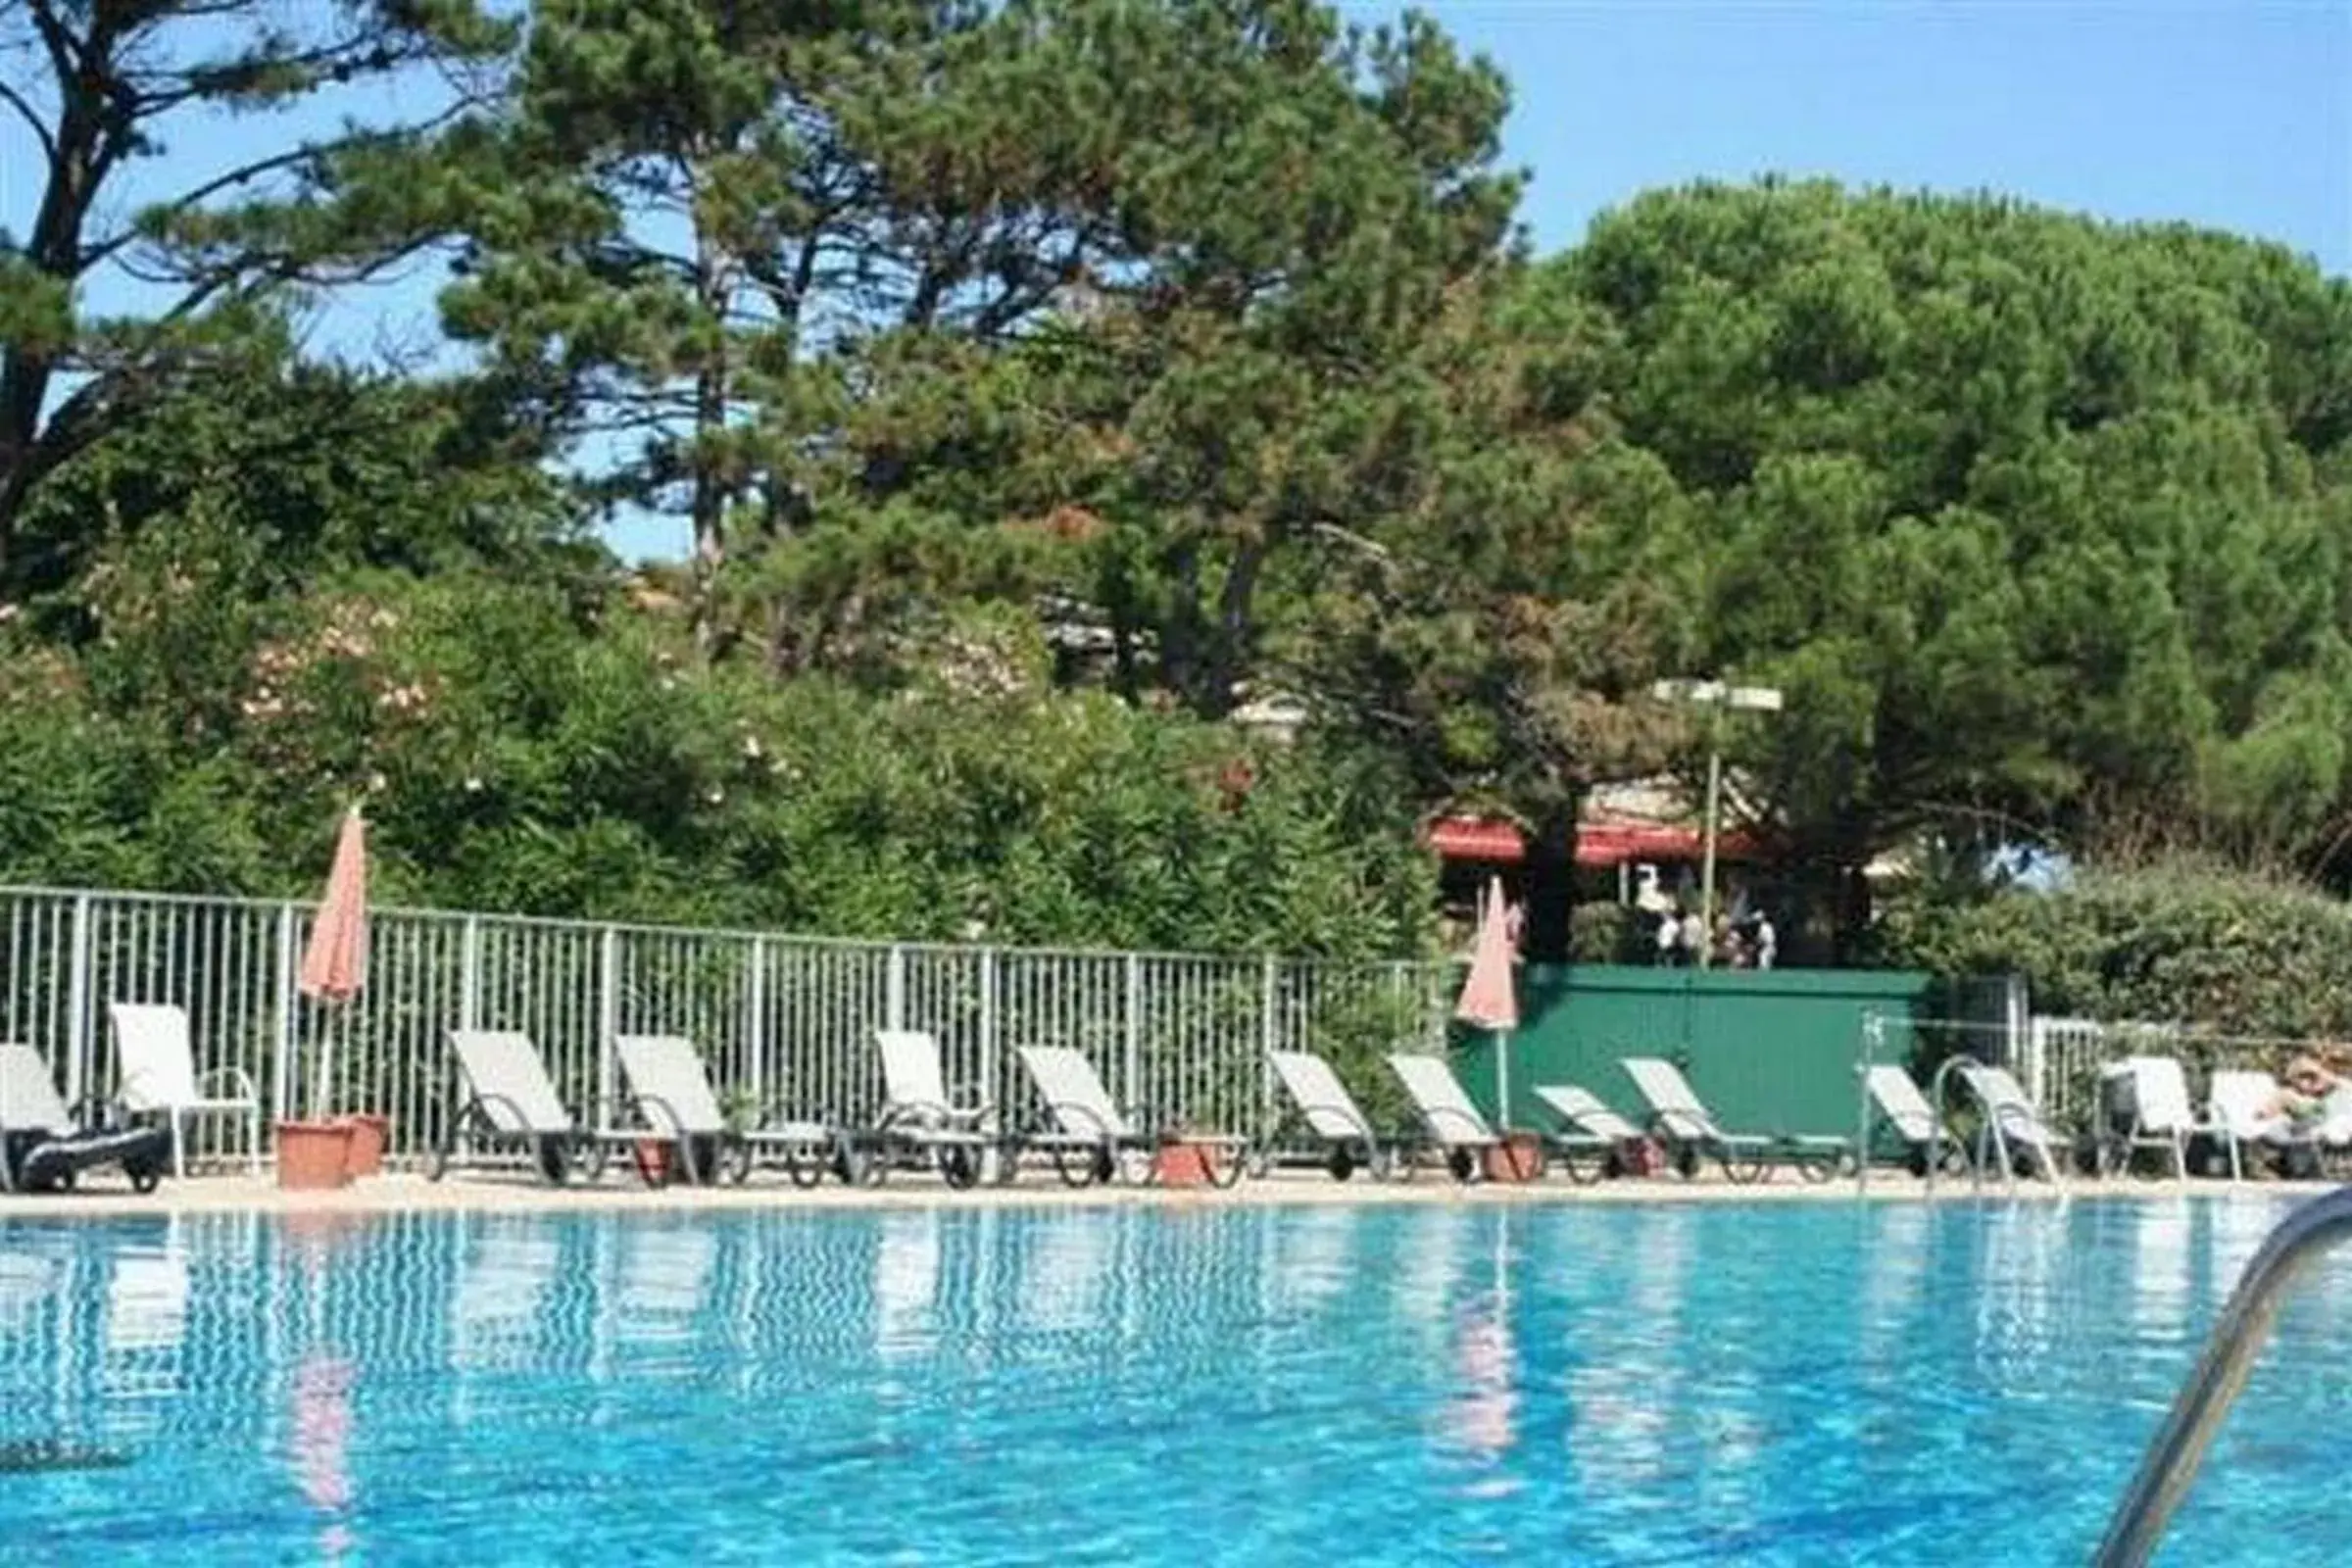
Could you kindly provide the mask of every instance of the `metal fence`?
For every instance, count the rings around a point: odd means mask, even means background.
[[[1445,1041],[1444,966],[1185,955],[857,943],[773,934],[415,910],[371,910],[368,985],[350,1004],[313,1003],[295,985],[316,906],[299,903],[0,887],[0,1039],[40,1049],[70,1102],[112,1093],[115,1070],[108,1003],[174,1003],[189,1011],[199,1072],[235,1067],[251,1075],[270,1120],[325,1109],[388,1114],[395,1156],[416,1156],[440,1136],[450,1101],[449,1030],[513,1028],[533,1036],[566,1101],[602,1111],[616,1101],[615,1036],[636,1033],[683,1034],[698,1043],[718,1092],[854,1121],[877,1110],[882,1091],[873,1029],[926,1029],[940,1040],[949,1084],[973,1086],[1016,1117],[1029,1108],[1012,1048],[1062,1044],[1084,1052],[1121,1102],[1181,1111],[1197,1125],[1268,1137],[1276,1116],[1268,1049],[1312,1049],[1343,1058]]]

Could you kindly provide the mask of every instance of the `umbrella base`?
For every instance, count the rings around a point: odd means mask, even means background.
[[[290,1190],[324,1190],[342,1188],[350,1179],[349,1165],[355,1131],[348,1120],[326,1121],[281,1121],[276,1125],[277,1174],[279,1187]]]

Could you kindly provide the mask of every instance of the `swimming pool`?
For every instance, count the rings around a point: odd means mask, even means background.
[[[0,1225],[0,1556],[34,1562],[580,1564],[587,1561],[1430,1563],[1538,1553],[1552,1563],[2081,1562],[2236,1271],[2285,1205],[2255,1196],[2045,1204],[1719,1203],[401,1216],[309,1221],[249,1215]],[[2352,1271],[2334,1263],[2293,1308],[2170,1539],[2164,1560],[2221,1565],[2329,1559],[2350,1541]]]

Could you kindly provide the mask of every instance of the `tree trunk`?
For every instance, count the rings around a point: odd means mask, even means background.
[[[721,339],[697,372],[691,464],[694,574],[692,620],[696,648],[706,660],[712,658],[717,646],[717,580],[725,561],[724,520],[729,488],[715,468],[711,440],[725,429],[730,388],[727,345],[724,336],[728,284],[708,237],[697,232],[697,291],[700,305]]]
[[[1529,962],[1561,963],[1569,960],[1571,921],[1575,899],[1575,853],[1579,810],[1576,801],[1542,813],[1529,843],[1525,902],[1525,927],[1520,950]]]

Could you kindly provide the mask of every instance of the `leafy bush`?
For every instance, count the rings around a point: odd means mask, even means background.
[[[1900,900],[1887,910],[1884,930],[1891,959],[1945,975],[2014,972],[2025,975],[2037,1012],[2183,1025],[2228,1035],[2289,1038],[2352,1035],[2352,975],[2343,962],[2352,946],[2352,906],[2286,882],[2176,865],[2127,872],[2082,873],[2067,891],[2041,894],[2011,890],[1974,903]]]
[[[778,683],[754,670],[699,668],[662,624],[615,596],[446,573],[359,575],[261,613],[189,622],[174,595],[125,591],[111,633],[79,659],[26,645],[11,658],[26,674],[0,701],[0,879],[295,895],[315,890],[342,803],[365,799],[373,824],[380,901],[543,914],[723,923],[858,937],[1367,956],[1420,954],[1430,940],[1435,872],[1399,792],[1367,762],[1257,742],[1232,727],[1016,679],[974,688],[950,672],[881,695],[816,676]],[[168,665],[204,668],[201,724]]]
[[[1642,923],[1638,910],[1616,903],[1589,903],[1575,906],[1569,913],[1569,962],[1581,964],[1618,964],[1643,962]]]

